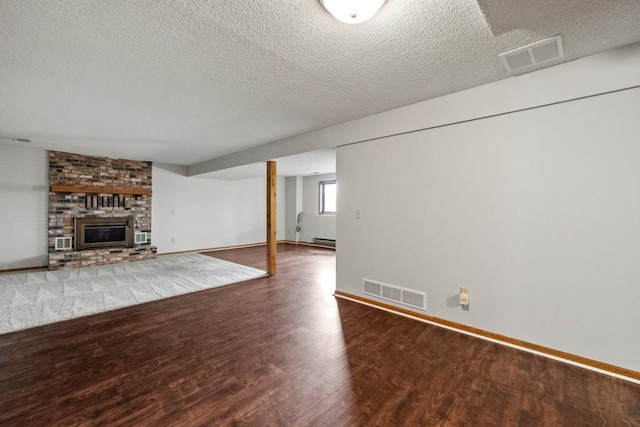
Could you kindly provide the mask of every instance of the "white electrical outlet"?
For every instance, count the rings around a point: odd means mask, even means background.
[[[360,209],[356,209],[355,212],[355,218],[357,219],[361,219],[361,211]]]
[[[459,298],[459,304],[462,306],[468,306],[469,304],[469,292],[468,288],[460,287]]]
[[[172,243],[175,243],[175,239],[176,241],[175,237],[172,237],[171,240]]]

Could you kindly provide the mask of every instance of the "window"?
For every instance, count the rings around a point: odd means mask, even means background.
[[[336,205],[337,185],[335,180],[333,181],[323,181],[319,183],[320,187],[320,205],[319,214],[336,214]]]

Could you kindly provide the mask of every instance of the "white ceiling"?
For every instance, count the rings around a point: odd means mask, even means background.
[[[316,0],[143,0],[112,1],[96,0],[1,0],[0,5],[0,143],[11,144],[10,137],[30,138],[33,147],[188,165],[332,125],[508,77],[497,54],[562,33],[566,61],[640,41],[640,0],[389,0],[372,20],[355,26],[336,22]]]

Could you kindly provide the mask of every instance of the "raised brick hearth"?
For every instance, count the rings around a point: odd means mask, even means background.
[[[132,248],[126,248],[91,250],[81,251],[62,251],[54,252],[49,254],[49,270],[55,270],[65,268],[77,268],[100,265],[137,261],[151,258],[155,258],[157,251],[155,247],[148,245],[137,245]]]
[[[152,168],[150,162],[106,158],[51,151],[49,155],[49,222],[48,227],[49,269],[74,268],[134,261],[156,257],[157,249],[151,245],[151,202]],[[74,237],[74,219],[89,217],[126,217],[133,216],[135,232],[147,232],[147,243],[136,244],[132,247],[117,247],[78,251],[73,247],[67,250],[55,250],[56,237]]]

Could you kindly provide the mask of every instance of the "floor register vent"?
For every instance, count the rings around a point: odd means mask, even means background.
[[[363,293],[416,308],[426,311],[427,298],[426,293],[390,285],[372,280],[363,278]]]

